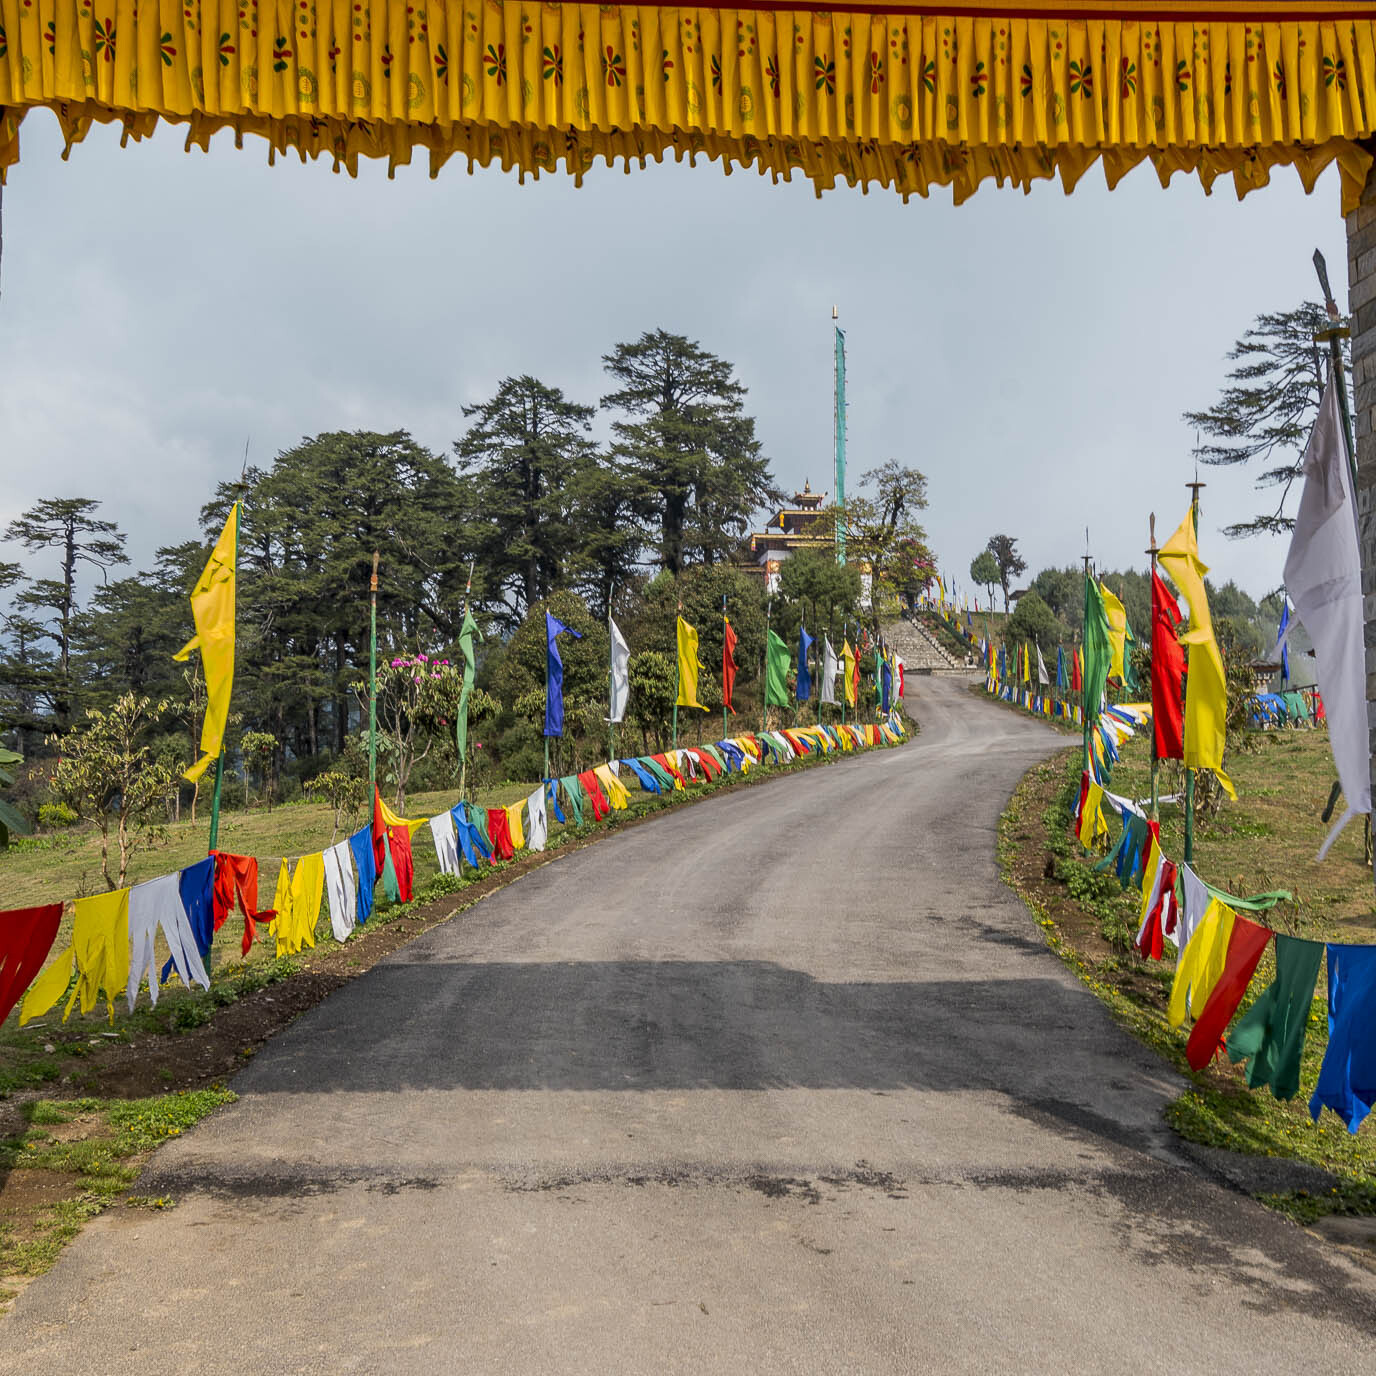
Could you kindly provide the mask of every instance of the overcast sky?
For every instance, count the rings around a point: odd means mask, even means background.
[[[1340,302],[1346,303],[1345,244],[1333,172],[1307,198],[1291,173],[1239,204],[1226,181],[1209,197],[1183,176],[1166,192],[1144,167],[1109,194],[1094,171],[1070,197],[1048,182],[1027,195],[989,185],[959,209],[938,189],[927,202],[841,188],[818,200],[805,182],[777,186],[753,173],[669,165],[628,174],[598,166],[579,190],[564,176],[520,183],[495,170],[468,176],[457,159],[433,182],[420,159],[391,181],[374,165],[356,180],[289,159],[270,168],[259,140],[186,154],[175,129],[120,150],[116,133],[96,128],[64,164],[56,121],[41,111],[23,125],[23,158],[5,186],[0,308],[0,522],[44,496],[92,495],[128,535],[136,568],[159,546],[196,535],[196,514],[216,481],[238,474],[246,439],[260,464],[306,435],[339,428],[406,429],[442,453],[461,430],[460,405],[488,397],[503,376],[526,371],[590,404],[605,390],[601,354],[655,326],[688,335],[735,365],[780,485],[832,488],[832,303],[848,333],[851,477],[890,456],[929,475],[928,531],[944,568],[966,583],[969,562],[993,532],[1015,535],[1032,569],[1077,560],[1086,543],[1105,568],[1141,562],[1153,508],[1164,540],[1186,510],[1192,436],[1179,417],[1216,397],[1230,344],[1259,311],[1288,308],[1316,291],[1310,254],[1323,248]],[[1214,573],[1260,595],[1280,584],[1283,541],[1226,542],[1217,529],[1259,509],[1247,476],[1208,470],[1200,546]]]

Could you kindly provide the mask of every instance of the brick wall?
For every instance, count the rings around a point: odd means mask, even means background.
[[[1376,768],[1376,169],[1372,172],[1359,208],[1347,217],[1349,283],[1355,399],[1354,417],[1358,476],[1358,514],[1362,555],[1367,683],[1368,720],[1374,772]]]

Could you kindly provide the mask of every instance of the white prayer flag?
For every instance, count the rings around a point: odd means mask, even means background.
[[[608,722],[619,723],[623,721],[629,694],[629,647],[616,624],[609,616],[608,621],[611,649],[611,668]]]
[[[1347,806],[1318,853],[1322,859],[1352,816],[1371,812],[1361,566],[1356,527],[1355,502],[1335,381],[1331,374],[1302,462],[1305,480],[1284,572],[1286,591],[1314,646],[1319,686],[1327,714],[1329,740]]]
[[[1050,686],[1050,679],[1048,671],[1039,646],[1037,648],[1037,662],[1038,680],[1041,685],[1046,686]]]
[[[836,688],[836,681],[839,669],[839,662],[837,654],[829,639],[824,636],[819,704],[837,705]]]
[[[545,792],[543,784],[527,798],[529,821],[527,843],[527,848],[533,852],[541,851],[545,848],[548,831]]]

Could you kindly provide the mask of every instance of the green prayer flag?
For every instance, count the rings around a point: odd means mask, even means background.
[[[1087,577],[1085,592],[1083,685],[1082,690],[1082,706],[1085,722],[1091,724],[1098,718],[1102,710],[1111,657],[1108,617],[1097,582],[1091,577]]]
[[[400,902],[400,896],[399,883],[392,856],[390,838],[389,836],[384,845],[384,867],[382,877],[384,893],[389,902],[394,904]]]
[[[585,797],[584,790],[577,776],[572,775],[562,777],[559,781],[564,790],[574,816],[574,825],[579,826],[583,825],[583,805]]]
[[[459,647],[464,657],[463,679],[456,726],[456,741],[460,763],[465,758],[467,741],[468,705],[475,678],[474,636],[481,637],[471,611],[466,608],[459,639]]]
[[[1276,1099],[1291,1099],[1298,1091],[1302,1056],[1310,1011],[1325,950],[1324,944],[1278,934],[1275,942],[1276,978],[1235,1026],[1227,1041],[1228,1055],[1233,1062],[1248,1060],[1247,1083],[1251,1089],[1268,1083]]]
[[[768,633],[765,676],[765,708],[772,706],[788,708],[792,705],[788,689],[787,679],[791,664],[791,655],[788,645],[772,628]]]

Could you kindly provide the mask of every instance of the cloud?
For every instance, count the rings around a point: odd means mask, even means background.
[[[1179,415],[1217,395],[1228,347],[1259,311],[1287,307],[1315,292],[1309,254],[1321,244],[1339,280],[1345,260],[1336,178],[1328,174],[1310,198],[1285,174],[1241,204],[1180,177],[1167,192],[1141,169],[1110,194],[1088,177],[1070,198],[1050,183],[1024,196],[989,186],[964,207],[841,190],[817,199],[808,185],[670,164],[629,174],[597,167],[581,190],[559,176],[533,182],[451,166],[432,182],[419,164],[389,179],[375,166],[355,180],[287,159],[270,168],[255,141],[184,154],[174,130],[121,150],[113,130],[97,130],[62,163],[55,122],[40,114],[24,124],[22,160],[7,185],[3,296],[0,300],[0,427],[6,459],[0,518],[48,495],[94,495],[128,534],[135,563],[146,567],[156,546],[188,538],[215,483],[238,473],[247,439],[257,463],[322,429],[404,427],[441,453],[462,430],[461,407],[487,397],[506,374],[529,372],[589,403],[607,388],[600,355],[651,327],[684,332],[735,364],[781,485],[832,487],[832,303],[839,304],[848,342],[850,470],[854,477],[891,456],[930,476],[929,530],[944,567],[964,581],[970,559],[994,530],[1016,535],[1032,567],[1077,560],[1089,525],[1091,549],[1107,568],[1143,562],[1148,510],[1170,531],[1184,509],[1192,440]],[[1284,541],[1225,543],[1217,528],[1260,508],[1245,474],[1208,471],[1202,546],[1216,573],[1260,593],[1278,584]]]

